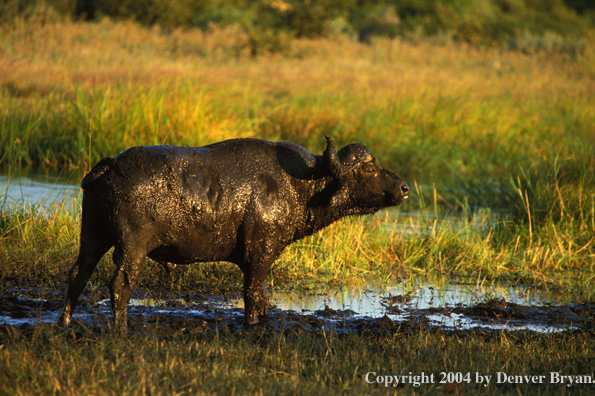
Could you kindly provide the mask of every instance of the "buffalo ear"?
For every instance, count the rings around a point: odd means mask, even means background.
[[[325,135],[327,142],[327,146],[325,150],[323,155],[325,166],[329,170],[330,175],[338,179],[342,176],[342,166],[334,146],[334,142],[329,136]]]
[[[342,184],[340,188],[333,195],[330,200],[330,203],[331,207],[338,207],[342,206],[348,201],[349,197],[349,189],[344,183],[340,183]]]

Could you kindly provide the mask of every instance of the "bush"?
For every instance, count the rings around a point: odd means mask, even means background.
[[[391,38],[400,37],[419,39],[434,37],[477,45],[505,46],[525,49],[529,44],[530,50],[559,49],[571,53],[581,52],[583,38],[595,27],[595,2],[584,0],[328,0],[174,0],[169,1],[147,0],[0,0],[0,21],[5,23],[17,18],[34,19],[42,23],[72,16],[84,19],[96,19],[105,16],[116,19],[133,19],[145,25],[159,25],[166,28],[185,27],[199,27],[206,31],[214,25],[222,26],[235,25],[248,31],[252,38],[250,45],[255,53],[274,51],[281,52],[289,38],[317,38],[339,33],[350,34],[356,31],[361,42],[369,42],[371,37],[380,36]]]
[[[276,31],[272,29],[264,29],[257,27],[249,29],[247,43],[244,45],[249,48],[249,51],[252,56],[256,56],[264,54],[276,54],[274,53],[286,54],[291,50],[291,40],[292,38],[290,34],[283,32]]]
[[[77,0],[76,10],[75,11],[77,15],[89,19],[93,19],[101,15],[105,15],[116,18],[128,19],[132,18],[144,24],[149,25],[158,24],[164,27],[175,27],[189,25],[195,15],[205,12],[208,7],[208,0],[172,0],[168,1],[150,0]]]

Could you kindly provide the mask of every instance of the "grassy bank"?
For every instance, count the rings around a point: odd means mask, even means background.
[[[252,136],[275,140],[291,140],[319,153],[324,147],[323,133],[332,134],[340,145],[356,140],[368,144],[387,167],[407,177],[499,178],[504,174],[518,175],[521,169],[546,168],[578,159],[587,162],[593,150],[595,48],[590,47],[575,57],[546,52],[531,54],[457,45],[413,44],[397,40],[378,40],[367,46],[343,37],[326,40],[297,40],[285,56],[250,57],[242,30],[184,31],[147,30],[132,23],[113,23],[108,20],[98,24],[37,24],[22,22],[0,28],[0,83],[3,92],[0,119],[0,153],[6,161],[53,166],[84,166],[136,144],[161,144],[201,145],[231,137]]]
[[[593,376],[593,337],[587,334],[540,335],[496,333],[481,335],[458,335],[422,332],[376,335],[371,334],[339,336],[334,333],[310,334],[290,331],[273,333],[254,331],[231,335],[225,332],[167,338],[134,336],[124,339],[112,337],[108,332],[100,334],[87,329],[67,331],[40,326],[26,330],[0,329],[0,393],[19,395],[44,394],[119,394],[123,395],[250,394],[318,394],[322,391],[338,394],[437,394],[496,395],[507,394],[590,394],[593,384],[551,384],[551,374]],[[368,379],[391,375],[419,376],[422,372],[429,377],[433,374],[434,383],[406,384],[396,388],[366,383],[365,374],[374,373]],[[542,384],[526,384],[497,383],[497,372],[515,376],[544,376]],[[469,382],[439,383],[445,377],[439,373],[469,374]],[[492,377],[487,387],[476,381],[476,374]]]

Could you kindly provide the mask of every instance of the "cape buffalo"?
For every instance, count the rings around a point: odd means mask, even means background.
[[[116,328],[127,329],[127,304],[140,274],[145,256],[162,263],[186,264],[198,262],[228,261],[238,265],[244,276],[245,324],[256,324],[260,317],[266,315],[268,306],[265,279],[272,264],[288,245],[313,233],[348,215],[372,214],[383,208],[401,204],[408,194],[409,186],[392,173],[380,167],[367,147],[360,144],[349,144],[336,153],[333,140],[327,136],[327,146],[322,156],[312,155],[300,146],[290,143],[276,143],[255,139],[233,139],[199,148],[186,148],[170,146],[133,147],[115,157],[102,159],[81,182],[83,193],[80,255],[70,270],[67,296],[59,322],[62,327],[69,324],[76,304],[99,260],[114,245],[113,260],[117,268],[110,285],[111,305]]]

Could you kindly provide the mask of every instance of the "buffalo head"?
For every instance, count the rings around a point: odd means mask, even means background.
[[[339,187],[331,199],[331,205],[350,205],[359,213],[373,213],[382,208],[400,205],[408,196],[409,188],[407,184],[395,175],[377,165],[375,158],[366,146],[359,144],[348,144],[337,153],[334,146],[334,141],[326,135],[327,147],[324,153],[324,160],[331,176],[337,180]]]

